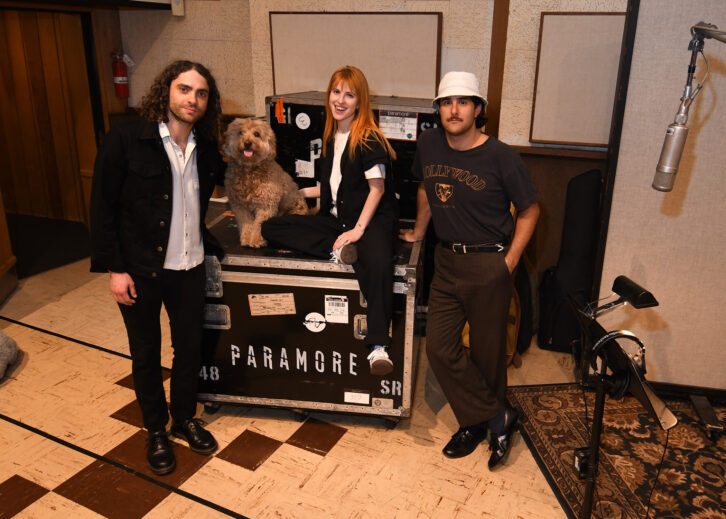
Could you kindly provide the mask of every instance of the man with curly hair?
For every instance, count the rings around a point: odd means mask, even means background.
[[[218,150],[220,96],[214,78],[202,64],[178,60],[165,68],[141,102],[140,119],[112,128],[105,138],[96,158],[91,200],[92,272],[109,272],[111,293],[118,304],[126,327],[131,357],[134,387],[148,434],[147,463],[155,474],[167,474],[174,470],[176,463],[166,430],[170,412],[172,419],[170,433],[187,441],[192,451],[208,455],[217,449],[217,442],[195,417],[205,294],[204,252],[222,256],[222,250],[203,222],[214,186],[223,182],[225,167]],[[161,335],[159,318],[162,302],[169,317],[173,352],[169,408],[166,401],[161,368]]]

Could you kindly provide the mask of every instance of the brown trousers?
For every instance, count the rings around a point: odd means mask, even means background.
[[[502,253],[482,253],[456,254],[437,245],[435,253],[435,270],[430,292],[426,343],[429,363],[461,427],[476,425],[491,419],[503,409],[507,383],[506,360],[506,334],[507,318],[513,287],[513,277],[509,272]],[[461,333],[466,321],[470,323],[470,357],[465,354],[461,339]]]

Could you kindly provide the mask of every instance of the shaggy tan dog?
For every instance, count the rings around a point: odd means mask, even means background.
[[[225,182],[226,193],[240,229],[240,242],[243,246],[256,247],[266,246],[266,242],[261,234],[261,223],[275,216],[289,214],[307,214],[307,206],[294,181],[275,161],[276,153],[276,140],[273,131],[268,123],[262,120],[237,118],[229,124],[225,133],[222,148],[224,159],[228,164]]]

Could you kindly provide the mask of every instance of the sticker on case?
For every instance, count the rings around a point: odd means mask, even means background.
[[[302,130],[305,130],[309,128],[311,123],[311,120],[308,114],[304,113],[299,113],[295,118],[295,122],[297,127]]]
[[[326,320],[322,314],[315,312],[311,312],[306,315],[303,324],[309,331],[317,333],[323,331],[326,326]]]
[[[356,404],[369,405],[370,403],[370,394],[365,392],[351,391],[344,391],[344,403],[351,403]]]
[[[379,127],[381,131],[387,139],[401,140],[406,141],[415,141],[417,136],[417,130],[418,114],[414,112],[383,110],[379,110]]]
[[[348,297],[344,295],[325,295],[325,320],[329,323],[339,323],[346,324],[349,322],[348,311]]]
[[[294,297],[293,293],[277,293],[275,294],[249,294],[248,299],[251,316],[286,315],[296,314]]]

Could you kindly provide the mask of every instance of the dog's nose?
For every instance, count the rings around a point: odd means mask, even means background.
[[[244,149],[250,149],[252,147],[252,143],[250,141],[246,141],[242,144],[244,145]]]

